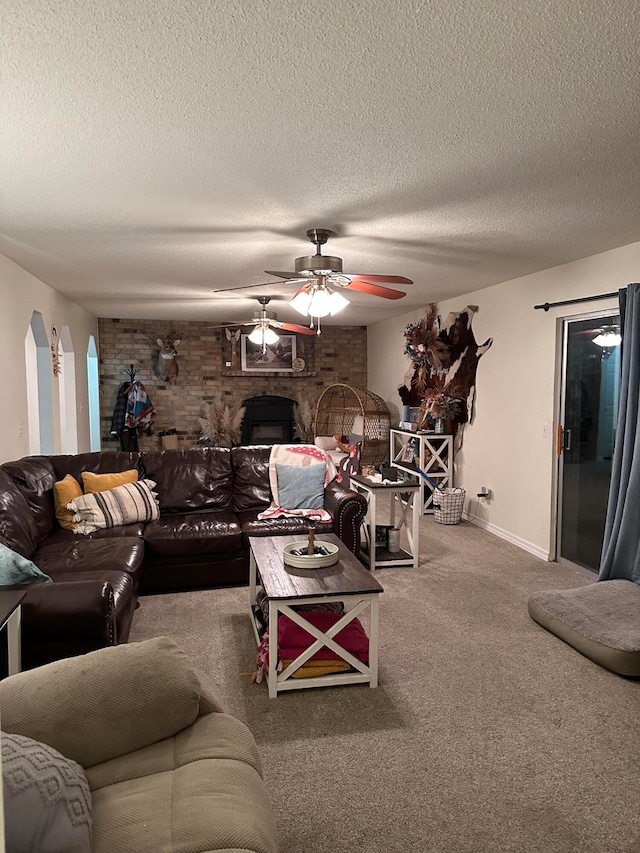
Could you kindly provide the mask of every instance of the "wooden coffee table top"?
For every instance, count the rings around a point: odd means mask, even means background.
[[[283,547],[289,543],[305,541],[305,535],[301,534],[260,537],[249,537],[249,542],[265,592],[270,599],[277,599],[334,595],[351,595],[383,592],[383,587],[338,538],[335,534],[316,534],[316,541],[327,541],[339,546],[338,560],[333,566],[317,569],[300,569],[285,565],[283,558]]]

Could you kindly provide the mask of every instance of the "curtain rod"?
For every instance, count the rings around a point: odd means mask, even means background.
[[[549,302],[534,306],[534,310],[543,309],[546,313],[552,307],[574,304],[599,300],[619,296],[618,292],[610,293],[576,299],[561,301],[550,303]]]

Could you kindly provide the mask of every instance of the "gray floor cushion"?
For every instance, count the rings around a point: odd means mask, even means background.
[[[628,580],[599,581],[584,587],[566,590],[539,592],[529,599],[528,608],[531,618],[593,661],[612,671],[625,676],[640,677],[640,586]]]

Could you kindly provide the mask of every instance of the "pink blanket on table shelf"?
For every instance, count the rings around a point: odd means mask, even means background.
[[[315,641],[315,638],[285,615],[280,615],[278,622],[278,662],[277,669],[281,672],[283,659],[289,661],[296,658]],[[359,660],[367,665],[369,657],[369,639],[360,621],[357,617],[351,621],[333,638],[337,644],[352,654]],[[305,619],[325,633],[334,624],[342,618],[343,614],[317,611],[309,611],[302,614]],[[252,676],[253,681],[260,683],[269,664],[269,628],[267,627],[259,646],[257,656],[257,670]],[[344,661],[336,652],[324,646],[311,657],[308,662],[329,661]]]
[[[316,521],[332,521],[331,516],[325,509],[291,509],[279,506],[277,465],[296,466],[306,467],[321,464],[325,465],[325,486],[336,477],[336,467],[327,453],[314,445],[299,445],[274,445],[271,450],[269,465],[269,478],[273,500],[271,506],[258,515],[258,519],[264,519],[284,517],[304,517]]]

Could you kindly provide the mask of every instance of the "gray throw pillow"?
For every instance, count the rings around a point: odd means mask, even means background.
[[[44,573],[31,561],[0,542],[0,586],[5,586],[19,584],[23,585],[33,583],[51,583],[52,579]]]
[[[6,853],[25,853],[30,850],[45,853],[91,853],[91,798],[89,785],[82,767],[71,759],[67,759],[50,746],[27,737],[2,732],[0,736],[2,743],[2,767],[5,825]]]
[[[326,472],[326,464],[314,464],[306,466],[292,466],[276,464],[278,495],[279,506],[285,509],[322,509],[324,505],[324,484]]]

